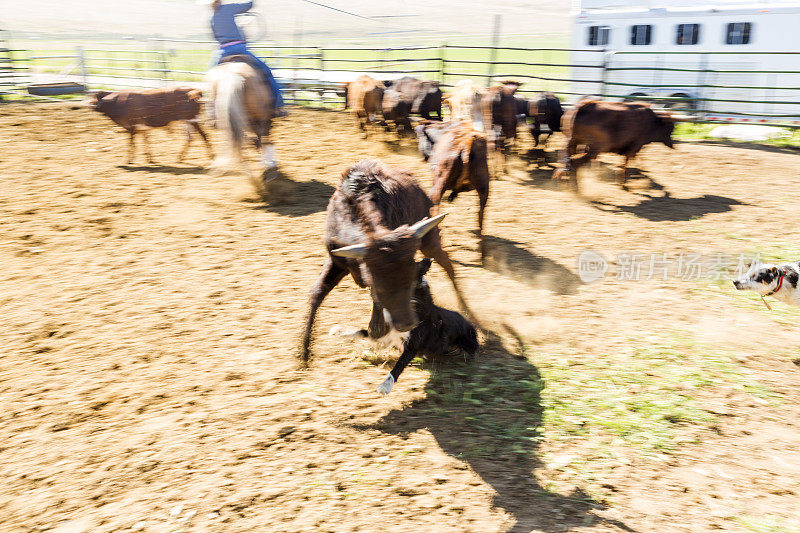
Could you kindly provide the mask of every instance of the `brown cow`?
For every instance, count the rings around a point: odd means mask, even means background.
[[[406,76],[389,83],[388,86],[397,91],[403,95],[403,99],[411,103],[411,113],[420,115],[424,119],[429,120],[433,120],[432,114],[435,114],[437,120],[442,121],[442,92],[439,83],[435,81],[422,80],[412,77]]]
[[[457,82],[449,94],[443,98],[450,111],[450,119],[454,121],[471,121],[477,129],[483,131],[484,118],[480,104],[485,93],[486,89],[480,86],[471,80],[462,80]]]
[[[505,81],[500,85],[487,89],[482,99],[483,116],[488,118],[485,123],[491,122],[490,140],[495,149],[504,151],[509,141],[517,138],[517,103],[515,94],[521,83],[513,81]]]
[[[433,119],[432,114],[436,115],[438,120],[442,121],[442,92],[438,82],[421,80],[410,76],[406,76],[393,81],[385,81],[384,84],[387,88],[384,96],[382,108],[385,121],[393,121],[399,134],[406,133],[413,133],[410,120],[411,114],[417,114],[428,121]]]
[[[545,143],[552,133],[561,132],[561,121],[564,114],[563,108],[558,97],[550,92],[540,93],[537,97],[529,99],[517,97],[517,114],[519,121],[525,122],[528,127],[535,146],[539,146],[541,135],[546,134]],[[547,126],[547,130],[543,132],[542,125]]]
[[[103,114],[130,133],[130,144],[128,164],[133,164],[135,148],[135,135],[140,132],[145,136],[145,152],[150,163],[154,162],[148,143],[147,128],[157,128],[166,126],[175,121],[186,121],[187,133],[186,143],[177,160],[182,161],[189,147],[192,128],[198,132],[207,146],[209,156],[213,158],[213,150],[206,134],[197,121],[202,109],[201,102],[202,92],[195,88],[179,87],[168,89],[137,90],[128,90],[115,92],[99,91],[90,94],[88,103],[91,108]]]
[[[462,80],[455,85],[452,91],[445,99],[451,111],[451,120],[462,121],[471,121],[476,129],[487,134],[488,147],[491,154],[504,150],[508,139],[516,139],[517,131],[517,102],[514,95],[521,83],[507,80],[500,85],[486,89],[479,86],[471,80]],[[505,162],[499,162],[495,156],[493,167],[503,166]]]
[[[420,150],[425,160],[429,162],[433,176],[433,183],[429,195],[433,203],[432,214],[438,214],[440,203],[445,191],[452,191],[447,201],[453,201],[460,192],[475,190],[479,197],[478,227],[481,255],[485,253],[482,233],[485,208],[488,200],[490,176],[488,165],[488,152],[486,136],[467,122],[453,122],[420,124],[416,129]]]
[[[382,114],[385,122],[386,132],[391,131],[390,124],[393,123],[397,134],[401,136],[413,132],[410,117],[413,103],[405,99],[402,93],[389,86],[384,93],[382,103]]]
[[[453,267],[448,254],[443,250],[437,226],[445,215],[429,218],[432,203],[412,175],[400,170],[392,169],[375,160],[363,160],[346,170],[328,205],[325,241],[329,256],[311,294],[309,309],[300,354],[305,362],[309,358],[311,336],[316,313],[327,294],[349,273],[358,286],[371,288],[373,302],[371,331],[380,324],[376,337],[382,337],[392,329],[401,332],[411,331],[418,322],[412,303],[416,270],[415,255],[418,250],[437,261],[450,277],[462,308],[466,306],[457,284]]]
[[[359,126],[366,136],[368,136],[367,125],[377,121],[377,117],[382,111],[382,104],[385,88],[382,83],[366,75],[362,75],[352,82],[346,83],[345,109],[351,109],[359,122]]]
[[[578,168],[594,159],[601,153],[615,153],[626,157],[618,176],[618,184],[624,187],[627,179],[629,161],[634,158],[644,145],[654,142],[661,142],[670,148],[674,148],[671,136],[676,118],[667,112],[657,112],[649,104],[641,103],[610,102],[588,99],[579,103],[567,112],[563,119],[562,128],[568,140],[563,156],[564,168],[555,170],[553,180],[566,175],[572,179],[577,187],[577,172]],[[582,155],[576,156],[579,146],[585,147],[585,151]]]

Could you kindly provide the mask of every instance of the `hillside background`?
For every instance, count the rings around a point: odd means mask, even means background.
[[[268,39],[285,42],[295,38],[295,32],[300,28],[304,41],[320,45],[333,41],[364,42],[386,40],[396,45],[419,40],[450,40],[457,41],[486,39],[491,32],[494,13],[502,15],[502,34],[508,38],[527,36],[564,35],[569,31],[571,0],[540,0],[535,2],[515,0],[477,0],[454,2],[415,0],[401,0],[389,3],[360,0],[328,0],[321,3],[365,17],[370,20],[338,12],[298,0],[257,1],[256,9],[263,15],[267,25]],[[195,0],[113,0],[101,2],[94,0],[38,0],[32,1],[0,0],[0,29],[10,30],[16,39],[38,38],[111,39],[125,37],[137,39],[157,35],[175,38],[207,38],[207,28],[208,8],[196,4]]]

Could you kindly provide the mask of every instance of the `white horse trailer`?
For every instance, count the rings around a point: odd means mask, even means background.
[[[575,0],[574,12],[572,93],[578,98],[582,95],[594,95],[616,100],[644,99],[693,112],[700,118],[711,121],[772,122],[800,125],[800,2],[775,0],[760,3],[728,1],[723,5],[702,5],[692,0]]]

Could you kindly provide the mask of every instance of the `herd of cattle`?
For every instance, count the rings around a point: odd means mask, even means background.
[[[461,192],[475,190],[479,196],[478,231],[482,236],[484,213],[489,194],[491,154],[502,156],[517,136],[520,123],[526,124],[536,147],[540,144],[542,135],[563,131],[567,138],[562,168],[555,171],[553,178],[570,177],[577,186],[577,169],[604,152],[624,155],[625,162],[619,173],[619,185],[625,186],[628,162],[648,143],[659,141],[672,148],[671,135],[676,121],[683,117],[640,103],[619,103],[585,99],[565,114],[559,99],[551,93],[542,93],[530,100],[516,95],[520,83],[508,80],[497,86],[485,88],[467,79],[456,84],[448,95],[443,95],[438,83],[407,77],[394,81],[380,81],[365,75],[346,85],[346,109],[352,109],[364,134],[369,135],[369,125],[375,124],[403,135],[415,130],[421,155],[429,162],[433,176],[433,184],[429,193],[436,214],[443,195],[450,190],[450,202]],[[442,108],[445,103],[449,107],[450,121],[442,122]],[[422,118],[416,128],[411,127],[411,115],[418,115]],[[431,120],[434,114],[439,121]]]
[[[478,228],[482,256],[484,211],[489,197],[492,161],[503,157],[516,137],[520,122],[527,126],[537,146],[542,135],[562,131],[568,140],[563,155],[563,166],[554,172],[553,178],[568,177],[577,186],[576,170],[602,153],[615,153],[626,157],[618,182],[624,186],[628,163],[647,143],[660,142],[672,148],[671,136],[677,116],[641,103],[623,103],[584,99],[565,113],[558,98],[547,92],[529,100],[516,95],[519,83],[509,81],[488,89],[469,81],[461,81],[445,96],[438,83],[406,77],[390,82],[363,76],[345,85],[345,107],[353,112],[365,136],[373,127],[382,127],[401,136],[415,135],[423,158],[429,163],[434,180],[427,195],[412,175],[374,160],[363,160],[346,170],[328,205],[325,241],[329,256],[312,291],[301,347],[302,360],[308,362],[313,326],[317,310],[328,293],[349,273],[360,287],[371,289],[374,310],[368,328],[338,333],[350,337],[367,337],[382,343],[399,342],[403,353],[378,391],[386,395],[415,354],[440,355],[458,351],[472,355],[478,348],[476,330],[461,314],[435,307],[424,275],[433,259],[444,269],[453,284],[462,310],[477,324],[460,291],[451,260],[441,244],[438,226],[444,216],[439,213],[439,204],[447,191],[451,201],[461,192],[475,190],[479,197]],[[130,161],[133,157],[135,133],[177,121],[187,122],[187,143],[180,155],[184,156],[194,129],[212,149],[199,122],[202,110],[200,90],[176,88],[145,91],[99,92],[92,95],[90,105],[130,132]],[[449,121],[443,121],[442,105],[449,107]],[[419,250],[427,259],[417,263],[415,256]]]

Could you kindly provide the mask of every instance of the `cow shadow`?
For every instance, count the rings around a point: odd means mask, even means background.
[[[384,132],[381,141],[386,148],[388,150],[395,154],[409,156],[416,156],[422,159],[422,157],[419,151],[417,138],[408,134],[400,135],[393,131],[391,132]]]
[[[643,194],[639,191],[661,191],[665,190],[665,186],[655,180],[645,171],[637,167],[629,166],[628,173],[624,189],[639,194]],[[591,172],[592,176],[598,181],[616,184],[621,167],[620,165],[594,160],[591,165],[587,166],[584,172]]]
[[[480,266],[490,271],[526,284],[536,289],[545,289],[560,295],[566,295],[575,294],[582,283],[579,277],[566,267],[546,257],[535,255],[523,247],[523,243],[489,235],[484,235],[484,251],[480,265],[470,265],[459,263],[463,266]]]
[[[502,509],[513,517],[515,523],[507,530],[514,532],[542,531],[559,532],[600,523],[611,523],[591,512],[605,508],[578,487],[566,496],[552,492],[541,486],[534,475],[534,470],[544,465],[538,455],[538,447],[543,438],[541,393],[545,384],[537,368],[524,355],[521,345],[517,354],[508,352],[496,334],[488,333],[487,340],[474,362],[453,361],[437,364],[425,388],[425,397],[392,411],[366,428],[404,437],[421,430],[428,429],[444,452],[464,463],[495,491],[493,506]],[[618,527],[629,530],[624,524],[613,522]]]
[[[502,179],[514,181],[524,186],[531,186],[546,190],[559,190],[559,182],[552,180],[553,173],[557,167],[558,155],[558,150],[549,151],[541,147],[533,147],[527,150],[520,150],[507,159],[507,170]]]
[[[784,146],[778,145],[763,144],[758,142],[740,141],[720,139],[715,140],[709,139],[704,139],[700,140],[691,140],[692,144],[732,148],[769,152],[772,153],[781,153],[797,155],[800,151],[800,146],[796,146],[788,145]]]
[[[735,199],[721,196],[707,194],[696,198],[674,198],[667,190],[663,196],[654,196],[643,194],[645,198],[637,204],[632,206],[621,206],[599,201],[589,202],[597,209],[611,213],[629,213],[641,218],[656,222],[675,221],[688,221],[699,218],[709,214],[730,212],[734,205],[750,205]]]
[[[521,147],[517,152],[517,156],[522,160],[526,162],[543,166],[547,166],[551,168],[555,168],[555,164],[559,161],[560,152],[558,149],[552,148],[548,152],[546,144],[541,144],[538,146],[532,146],[526,149]]]
[[[202,166],[176,166],[159,164],[153,163],[155,164],[143,165],[130,165],[126,164],[116,166],[118,168],[133,172],[138,171],[143,171],[153,173],[161,173],[177,175],[194,174],[201,174],[205,172],[206,168]]]
[[[278,170],[265,174],[266,181],[261,194],[263,203],[254,208],[292,217],[300,217],[326,210],[329,201],[335,190],[333,186],[320,181],[314,180],[300,182],[294,180],[287,174]]]

